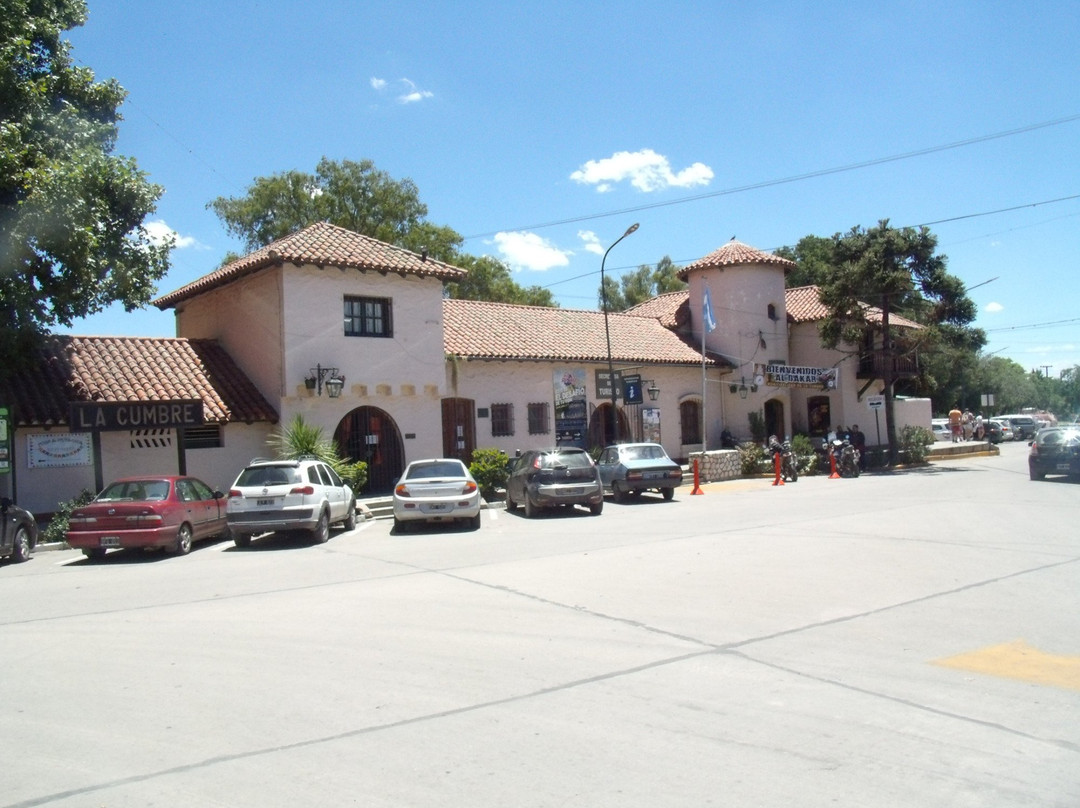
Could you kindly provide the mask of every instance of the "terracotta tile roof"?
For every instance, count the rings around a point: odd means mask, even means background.
[[[69,401],[154,401],[176,399],[203,399],[206,422],[277,422],[278,414],[216,341],[174,338],[53,336],[47,337],[31,370],[0,379],[0,399],[12,406],[14,424],[21,426],[63,425],[68,423]]]
[[[445,280],[458,280],[466,274],[465,270],[322,221],[261,248],[174,291],[155,299],[152,303],[163,310],[187,299],[266,268],[284,264],[327,266],[435,277]]]
[[[687,290],[683,290],[659,295],[628,309],[624,313],[630,315],[655,318],[666,328],[678,330],[688,327],[690,323],[690,316],[688,294]]]
[[[691,272],[705,269],[748,264],[766,264],[783,266],[786,272],[795,267],[795,263],[779,256],[756,249],[734,239],[706,256],[682,268],[677,274],[680,279],[685,281]]]
[[[825,319],[829,313],[826,306],[820,302],[819,293],[819,287],[815,285],[787,289],[785,293],[787,313],[790,320],[795,323],[810,322]],[[890,313],[890,325],[915,329],[924,327],[917,323],[896,313]],[[880,308],[863,303],[867,319],[872,322],[882,322],[882,312]]]
[[[539,307],[465,300],[445,299],[443,303],[444,325],[444,348],[447,353],[478,359],[602,361],[607,359],[604,317],[599,311]],[[609,321],[612,360],[620,362],[663,364],[702,364],[701,353],[654,318],[627,314],[610,314]],[[707,364],[718,364],[710,357]]]

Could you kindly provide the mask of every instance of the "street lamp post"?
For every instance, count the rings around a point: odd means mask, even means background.
[[[611,413],[610,411],[611,443],[617,442],[618,437],[617,426],[616,396],[610,335],[608,301],[606,291],[604,268],[608,254],[615,245],[638,229],[639,224],[634,222],[623,235],[609,246],[603,256],[601,266],[601,297],[604,313],[604,319],[607,361],[609,376]]]

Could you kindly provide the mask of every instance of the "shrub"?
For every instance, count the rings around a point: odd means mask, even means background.
[[[768,459],[764,448],[757,443],[751,442],[741,443],[737,448],[740,458],[740,470],[743,475],[750,476],[768,472],[767,463]]]
[[[469,465],[469,469],[481,490],[481,494],[485,500],[491,500],[495,495],[496,489],[505,487],[508,476],[508,467],[509,457],[504,451],[493,448],[473,450],[472,461]]]
[[[43,543],[54,543],[66,541],[66,536],[70,515],[73,510],[88,503],[94,498],[95,494],[85,488],[81,493],[71,500],[58,503],[57,507],[50,521],[42,533],[41,539]]]
[[[797,458],[797,467],[800,474],[808,476],[817,473],[819,457],[810,438],[806,435],[798,434],[793,437],[791,443],[793,451]]]
[[[295,459],[307,456],[313,456],[329,464],[355,493],[359,493],[368,481],[368,464],[363,461],[353,461],[341,457],[336,443],[325,437],[322,427],[308,423],[301,414],[297,414],[289,424],[279,425],[268,438],[267,443],[283,459]]]
[[[901,429],[900,440],[900,450],[907,463],[921,463],[925,461],[929,446],[933,445],[935,441],[934,434],[924,427],[911,425],[906,425]]]

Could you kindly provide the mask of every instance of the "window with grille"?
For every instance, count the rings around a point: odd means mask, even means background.
[[[700,403],[696,400],[688,400],[680,403],[681,437],[682,445],[702,444],[701,435],[701,414]]]
[[[382,298],[355,297],[347,296],[344,301],[344,336],[392,337],[391,304],[390,299]]]
[[[513,405],[508,403],[501,404],[492,404],[490,408],[491,416],[491,433],[493,437],[504,436],[511,436],[514,434],[513,413]]]
[[[218,448],[223,447],[222,436],[222,429],[220,424],[206,424],[197,426],[188,426],[183,429],[183,444],[185,449]]]
[[[532,403],[528,404],[528,428],[529,434],[548,434],[550,430],[548,411],[548,402]]]

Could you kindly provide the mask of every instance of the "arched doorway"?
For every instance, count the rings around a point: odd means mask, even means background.
[[[589,421],[588,432],[589,448],[602,447],[621,442],[625,442],[631,439],[631,431],[624,411],[616,407],[617,423],[617,435],[613,435],[613,427],[611,414],[613,406],[609,403],[603,403],[593,408]]]
[[[365,461],[368,465],[368,481],[363,494],[385,494],[390,492],[404,469],[404,454],[401,436],[396,424],[389,414],[376,407],[363,406],[352,411],[343,418],[335,431],[334,439],[342,455],[354,461]]]
[[[784,405],[782,400],[773,398],[765,402],[764,407],[764,414],[766,433],[770,436],[774,435],[783,440],[786,435],[784,413]]]

